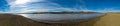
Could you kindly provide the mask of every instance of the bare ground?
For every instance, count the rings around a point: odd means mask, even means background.
[[[63,24],[52,24],[48,23],[36,22],[34,21],[21,16],[12,15],[8,14],[0,14],[0,26],[120,26],[120,14],[112,13],[108,13],[108,14],[100,18],[98,18],[87,21],[75,23],[71,23]]]

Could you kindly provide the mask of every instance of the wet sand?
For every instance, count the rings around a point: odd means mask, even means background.
[[[120,18],[120,14],[116,13],[118,14],[114,13],[107,13],[107,15],[103,16],[104,17],[94,19],[87,21],[75,23],[71,23],[61,24],[51,24],[47,23],[37,22],[34,21],[21,16],[17,16],[8,14],[4,15],[6,14],[2,15],[4,14],[0,14],[0,26],[120,26],[120,22],[119,24],[120,20],[119,22]]]

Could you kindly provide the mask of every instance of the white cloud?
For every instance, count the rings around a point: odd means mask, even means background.
[[[29,4],[27,3],[36,2],[40,2],[45,0],[7,0],[10,6],[11,11],[9,12],[17,13],[22,12],[35,11],[35,8],[34,10],[29,7],[31,6],[26,6]],[[41,10],[40,8],[39,10]],[[42,8],[42,10],[43,10],[43,9]]]
[[[6,1],[10,4],[24,4],[32,2],[40,2],[45,0],[8,0]]]
[[[15,3],[16,4],[25,4],[31,1],[32,0],[16,0]]]
[[[92,11],[92,10],[88,10],[85,6],[77,6],[77,7],[79,7],[81,10],[79,10],[75,8],[65,8],[60,5],[56,3],[53,3],[53,2],[48,2],[48,1],[46,2],[45,0],[13,0],[13,1],[8,0],[8,2],[10,6],[11,11],[10,12],[12,12],[12,13],[25,13],[25,12],[48,12],[52,10],[55,12],[57,11],[58,12],[58,11],[61,12],[61,11],[73,11],[74,12],[75,11],[75,12],[79,12],[79,11]],[[34,4],[28,4],[28,3],[32,3],[32,2],[42,2],[42,3],[37,3],[35,4],[35,3]],[[45,1],[45,3],[43,1]],[[81,1],[84,2],[84,1]],[[76,7],[76,6],[75,7]]]

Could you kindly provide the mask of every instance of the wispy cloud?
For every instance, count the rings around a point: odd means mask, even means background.
[[[111,7],[113,8],[105,8],[102,10],[98,10],[100,9],[96,10],[89,10],[89,9],[86,5],[86,3],[89,3],[85,1],[88,1],[86,0],[77,0],[79,1],[75,3],[77,4],[73,7],[75,8],[69,8],[61,7],[63,6],[55,2],[52,2],[48,0],[7,0],[8,4],[9,2],[10,7],[10,11],[7,12],[18,13],[32,12],[56,12],[69,11],[77,12],[82,11],[93,11],[98,12],[102,12],[106,11],[104,12],[113,11],[120,11],[115,9],[117,8]],[[58,1],[59,1],[60,0],[58,0]],[[71,4],[72,4],[72,3],[71,2]]]
[[[55,3],[49,2],[49,4],[47,4],[47,5],[43,3],[41,4],[30,4],[28,3],[37,2],[43,2],[45,0],[13,0],[12,2],[9,0],[8,1],[8,2],[10,6],[11,11],[9,12],[17,13],[28,12],[33,11],[44,12],[50,10],[52,9],[50,8],[56,8],[55,7],[56,6],[57,8],[59,5]],[[56,5],[54,6],[54,7],[52,6],[48,6],[50,5]]]
[[[90,10],[86,7],[85,3],[87,3],[83,0],[79,0],[79,2],[75,4],[77,5],[74,6],[74,8],[65,8],[60,5],[57,3],[52,2],[44,0],[7,0],[10,6],[10,10],[12,11],[8,11],[14,13],[19,13],[32,12],[56,12],[69,11],[77,12],[82,11],[92,11],[94,10]],[[81,4],[80,6],[79,4],[80,2]],[[37,3],[35,3],[36,1]],[[40,3],[38,3],[38,2],[39,2]],[[30,4],[31,3],[33,4]],[[72,4],[72,3],[71,2],[71,4]]]
[[[76,11],[92,11],[94,10],[89,10],[86,5],[87,1],[86,3],[87,0],[77,0],[80,1],[75,3],[77,3],[76,7]]]
[[[22,0],[13,0],[12,2],[9,0],[8,0],[10,7],[11,11],[9,12],[18,13],[31,12],[31,11],[34,12],[46,12],[54,10],[56,11],[61,10],[58,12],[63,11],[76,11],[78,10],[73,10],[70,8],[65,8],[60,5],[56,3],[50,2],[44,2],[44,0],[24,0],[26,1]],[[33,2],[41,2],[43,3],[38,3],[30,4],[28,4]]]

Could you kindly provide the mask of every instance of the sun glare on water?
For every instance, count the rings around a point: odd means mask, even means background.
[[[28,17],[28,15],[22,14],[17,14],[25,17]]]

